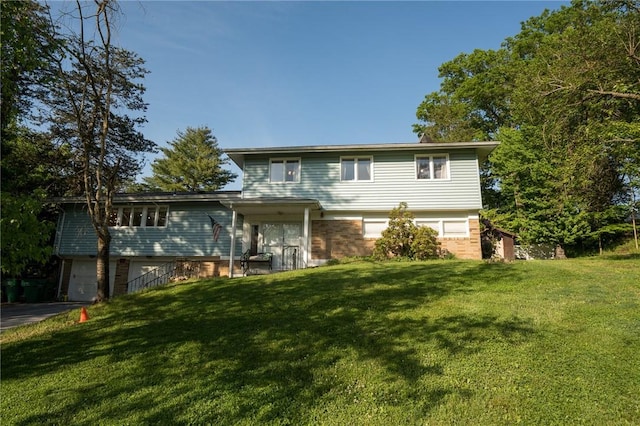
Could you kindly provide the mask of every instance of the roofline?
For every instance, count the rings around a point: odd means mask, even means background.
[[[242,191],[216,191],[212,192],[164,192],[142,193],[116,193],[113,197],[113,203],[170,203],[192,201],[220,201],[218,202],[241,199]],[[76,196],[74,197],[58,197],[51,199],[51,202],[58,204],[71,204],[86,203],[86,198],[82,196]]]
[[[286,205],[314,206],[320,208],[321,206],[319,200],[308,198],[251,198],[247,199],[236,199],[223,201],[222,204],[233,209],[234,206],[250,206],[248,205],[257,206]]]
[[[281,155],[305,153],[318,153],[354,151],[364,151],[368,152],[377,151],[432,151],[457,149],[475,149],[480,151],[481,157],[486,157],[495,148],[501,143],[497,141],[482,141],[480,142],[467,142],[407,143],[363,144],[334,145],[294,146],[272,147],[236,148],[223,149],[224,153],[237,165],[242,168],[244,160],[244,156],[249,155],[265,154],[274,155]]]

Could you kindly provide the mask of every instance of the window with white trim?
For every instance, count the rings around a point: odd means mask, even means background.
[[[431,228],[438,232],[439,235],[441,233],[440,226],[440,221],[438,220],[416,220],[415,224],[418,226],[426,226]]]
[[[388,221],[384,219],[363,219],[363,236],[366,238],[379,238],[382,236],[382,232],[388,227]]]
[[[128,206],[114,207],[109,218],[109,226],[114,227],[164,227],[167,225],[168,211],[168,206],[148,205],[150,206]]]
[[[270,159],[270,182],[300,182],[300,159]]]
[[[416,178],[419,180],[444,180],[449,179],[449,159],[448,154],[434,154],[430,155],[415,155],[416,171]]]
[[[372,157],[343,157],[341,160],[341,181],[372,181],[373,172],[372,171],[373,161]]]
[[[468,226],[467,221],[463,220],[444,220],[442,226],[443,224],[443,238],[453,238],[468,237]]]
[[[463,219],[419,219],[414,222],[418,226],[428,226],[437,231],[440,238],[469,238],[469,229],[468,221]]]

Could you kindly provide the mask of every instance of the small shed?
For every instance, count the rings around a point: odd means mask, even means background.
[[[510,232],[497,228],[495,229],[500,235],[495,248],[495,254],[504,260],[511,261],[515,260],[515,245],[516,235]]]
[[[482,221],[483,229],[481,233],[483,259],[496,259],[496,258],[508,261],[512,261],[516,259],[515,246],[517,236],[516,234],[494,226],[489,220],[485,219]]]

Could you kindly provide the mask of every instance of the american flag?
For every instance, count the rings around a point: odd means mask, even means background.
[[[215,220],[214,218],[207,214],[211,222],[213,239],[216,243],[218,240],[219,236],[222,229],[222,225]]]

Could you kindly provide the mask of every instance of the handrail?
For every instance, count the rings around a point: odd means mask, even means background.
[[[176,277],[180,277],[187,279],[199,276],[200,272],[200,262],[183,260],[173,260],[156,268],[127,282],[127,293],[133,293],[148,288],[166,284]]]
[[[133,293],[148,288],[160,285],[165,284],[175,275],[175,261],[171,261],[156,268],[127,282],[127,293]]]

